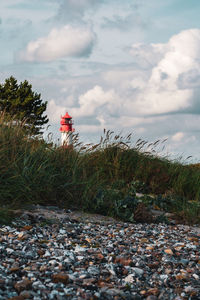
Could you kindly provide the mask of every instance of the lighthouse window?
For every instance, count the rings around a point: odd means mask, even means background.
[[[68,124],[72,124],[72,120],[68,118],[65,118],[65,122]]]

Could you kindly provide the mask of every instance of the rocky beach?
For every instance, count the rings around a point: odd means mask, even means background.
[[[11,226],[0,226],[0,299],[36,299],[56,299],[60,300],[69,299],[77,300],[86,299],[90,300],[95,299],[141,299],[154,300],[159,299],[163,300],[200,299],[200,231],[199,227],[174,224],[136,224],[120,222],[111,218],[95,215],[76,213],[59,209],[55,207],[36,207],[29,211],[24,211],[13,221]]]

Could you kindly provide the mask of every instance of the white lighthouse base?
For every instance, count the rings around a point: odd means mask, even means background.
[[[61,132],[61,146],[67,146],[72,145],[72,137],[73,133],[71,131],[69,132]]]

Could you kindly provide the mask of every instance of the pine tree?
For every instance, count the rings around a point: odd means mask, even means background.
[[[35,135],[40,134],[44,124],[48,123],[48,119],[46,115],[44,116],[43,114],[46,110],[47,106],[47,102],[43,102],[41,98],[41,94],[32,91],[32,85],[26,80],[18,84],[16,79],[12,75],[10,78],[6,79],[4,84],[0,84],[0,111],[7,113],[16,120],[24,122],[26,127],[30,130],[31,134]]]

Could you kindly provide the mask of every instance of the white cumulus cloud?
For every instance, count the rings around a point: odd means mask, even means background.
[[[83,56],[87,56],[91,53],[95,40],[95,36],[93,32],[86,28],[82,28],[74,27],[67,25],[59,29],[53,28],[48,35],[48,36],[40,38],[34,41],[29,42],[25,50],[19,53],[19,59],[23,61],[34,62],[48,62],[56,60],[56,59],[70,56],[79,57]]]
[[[162,55],[159,60],[152,69],[150,78],[146,83],[146,88],[141,91],[136,102],[136,106],[139,113],[144,114],[162,114],[189,108],[192,104],[193,98],[193,90],[187,87],[187,85],[180,87],[179,82],[180,77],[198,67],[200,67],[199,55],[200,47],[200,29],[189,29],[181,32],[170,39],[168,43],[164,44],[162,48],[159,43],[157,51],[161,50]],[[148,56],[156,55],[155,49],[158,45],[154,44],[154,51]],[[163,54],[163,49],[165,50]]]
[[[185,136],[183,132],[178,132],[172,136],[172,141],[176,142],[180,142],[184,137]]]
[[[110,108],[111,110],[113,106],[114,108],[114,102],[116,98],[115,92],[112,90],[104,91],[101,86],[96,85],[96,86],[85,93],[79,96],[79,106],[78,108],[74,108],[73,107],[72,112],[75,117],[98,116],[97,117],[101,115],[103,113],[107,114]]]
[[[51,123],[58,123],[61,116],[62,114],[63,116],[66,112],[66,107],[62,106],[56,104],[54,99],[53,99],[48,102],[47,111],[48,116]]]

